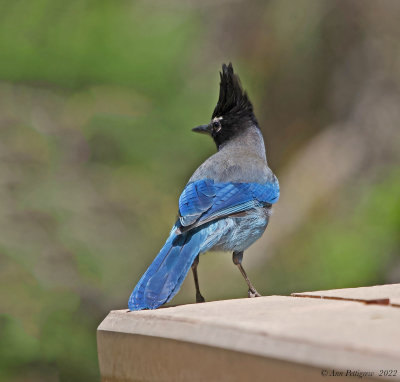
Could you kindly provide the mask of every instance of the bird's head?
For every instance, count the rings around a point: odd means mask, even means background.
[[[222,64],[222,72],[220,72],[220,88],[219,99],[212,115],[211,122],[194,128],[193,131],[211,135],[217,146],[217,148],[242,132],[250,126],[259,126],[253,112],[253,107],[246,93],[242,89],[239,77],[235,74],[231,63],[228,65]]]

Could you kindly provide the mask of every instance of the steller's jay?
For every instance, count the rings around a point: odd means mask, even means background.
[[[200,292],[197,271],[200,254],[211,250],[232,251],[234,264],[238,266],[248,286],[248,297],[260,296],[248,278],[241,264],[244,251],[260,237],[266,229],[271,213],[271,207],[279,198],[279,182],[267,164],[264,142],[249,98],[242,88],[238,76],[234,73],[232,65],[223,65],[220,77],[220,92],[218,101],[209,124],[198,126],[193,131],[211,135],[217,147],[218,151],[199,166],[190,179],[179,198],[179,217],[172,229],[166,243],[140,280],[131,294],[128,305],[130,310],[154,309],[171,300],[178,291],[190,268],[192,268],[196,291],[196,302],[205,302]]]

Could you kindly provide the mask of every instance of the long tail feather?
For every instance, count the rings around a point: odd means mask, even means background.
[[[178,291],[194,260],[201,250],[202,245],[208,233],[203,230],[198,230],[185,233],[179,235],[175,234],[176,228],[175,226],[165,244],[153,262],[146,271],[136,286],[130,297],[128,304],[130,310],[154,309],[171,300]]]

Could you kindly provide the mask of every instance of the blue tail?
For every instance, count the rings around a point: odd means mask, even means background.
[[[190,268],[194,260],[201,250],[205,239],[208,234],[207,230],[194,230],[178,235],[175,233],[177,226],[174,226],[169,237],[164,246],[142,277],[131,294],[128,304],[130,310],[154,309],[171,300],[178,291]]]

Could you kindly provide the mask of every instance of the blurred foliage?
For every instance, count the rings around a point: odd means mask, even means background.
[[[297,234],[270,262],[272,269],[270,273],[269,290],[274,290],[278,293],[291,293],[295,290],[332,289],[380,284],[391,281],[400,281],[399,275],[394,276],[396,280],[389,280],[391,267],[397,265],[399,260],[398,253],[400,242],[399,236],[400,222],[400,172],[398,167],[387,169],[381,182],[369,186],[363,185],[346,189],[349,193],[348,200],[342,203],[338,211],[329,214],[319,211],[307,222]]]
[[[218,93],[218,70],[222,62],[232,61],[253,101],[266,139],[269,162],[281,181],[282,196],[262,243],[244,260],[255,286],[265,294],[367,285],[400,281],[400,234],[399,111],[400,59],[398,42],[400,6],[397,2],[307,0],[198,2],[52,0],[0,2],[0,318],[0,381],[98,381],[95,329],[110,309],[125,309],[130,292],[163,243],[177,212],[177,199],[192,171],[216,149],[210,140],[190,133],[190,127],[209,121]],[[246,297],[246,288],[228,254],[204,255],[199,268],[201,288],[207,300]],[[172,304],[193,302],[194,290],[190,274]]]

